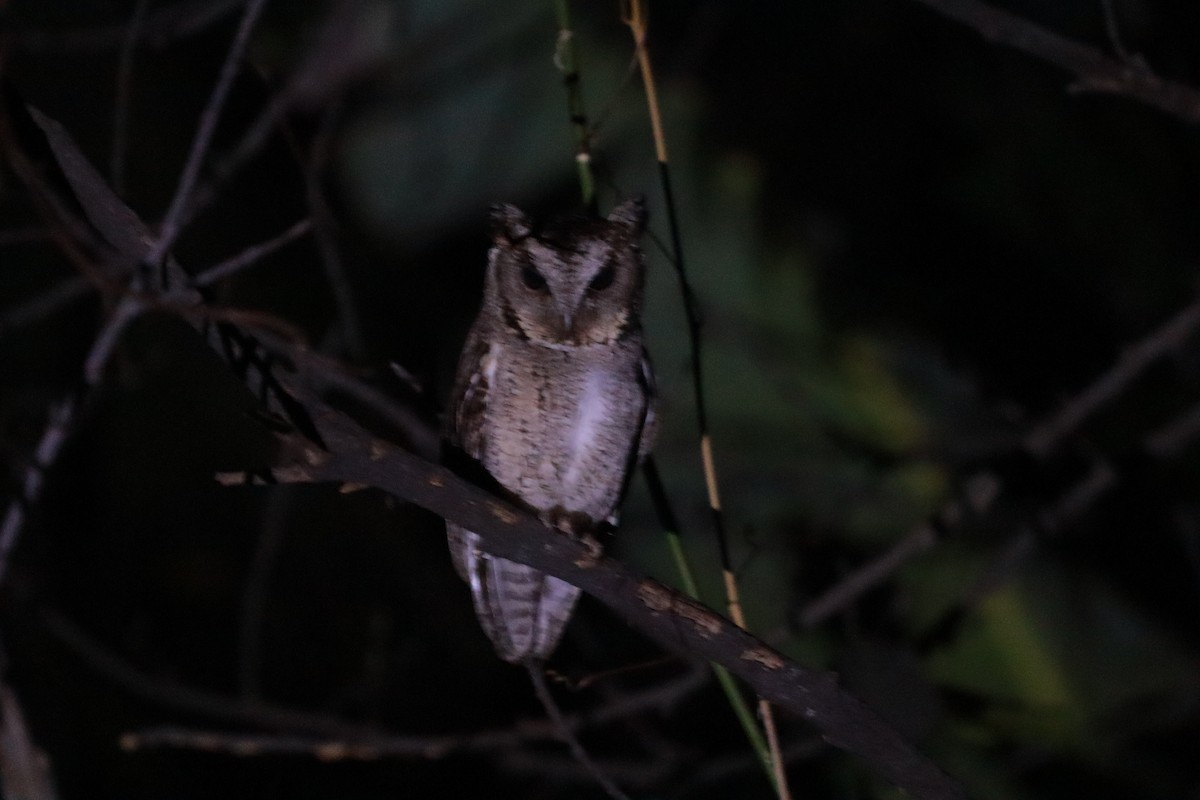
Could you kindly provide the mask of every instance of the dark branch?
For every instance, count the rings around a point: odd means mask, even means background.
[[[976,30],[990,41],[1020,50],[1073,74],[1079,80],[1073,88],[1079,91],[1112,93],[1130,97],[1193,124],[1200,124],[1200,91],[1184,84],[1164,79],[1138,61],[1122,61],[1108,56],[1098,49],[1067,38],[1014,14],[978,0],[914,0]]]
[[[720,663],[748,683],[759,696],[810,721],[831,744],[864,757],[876,771],[920,798],[962,798],[963,790],[862,703],[839,687],[835,674],[802,668],[705,606],[608,558],[595,558],[587,546],[543,525],[539,520],[450,473],[369,434],[349,419],[327,407],[300,385],[291,388],[309,410],[328,449],[322,449],[297,436],[288,437],[286,451],[291,458],[276,474],[280,482],[335,482],[358,487],[372,486],[426,509],[480,535],[492,554],[522,563],[571,582],[607,605],[633,626],[671,650]]]

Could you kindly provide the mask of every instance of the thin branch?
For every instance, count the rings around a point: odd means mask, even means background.
[[[33,740],[16,695],[9,686],[0,683],[0,785],[4,797],[22,800],[55,800],[58,796],[54,782],[49,759]]]
[[[0,337],[44,319],[59,310],[91,294],[94,288],[92,281],[81,275],[72,275],[65,278],[44,293],[0,313]]]
[[[42,242],[51,240],[52,236],[50,232],[43,227],[18,228],[0,231],[0,246],[5,246],[35,242]]]
[[[352,0],[339,0],[327,16],[316,38],[316,44],[307,51],[304,62],[290,75],[285,86],[274,94],[229,152],[215,159],[207,179],[200,181],[182,215],[182,225],[187,224],[216,200],[224,186],[260,151],[286,114],[298,107],[315,109],[331,105],[334,97],[347,86],[374,67],[380,57],[369,40],[377,33],[376,25],[362,15],[362,5]]]
[[[1124,43],[1115,7],[1114,0],[1100,0],[1106,32],[1115,54],[1124,62],[1131,62],[1131,57]]]
[[[940,538],[936,529],[928,522],[923,521],[885,552],[867,562],[842,578],[815,599],[806,604],[799,616],[801,626],[809,630],[849,607],[861,596],[888,578],[913,557],[930,549]]]
[[[135,45],[149,5],[149,0],[138,0],[128,25],[122,45],[117,69],[110,165],[110,178],[114,192],[119,195],[124,195],[125,164],[127,153],[127,139],[129,116],[129,109],[132,91],[132,67]]]
[[[1073,88],[1078,91],[1110,93],[1126,96],[1179,118],[1191,124],[1200,124],[1200,92],[1188,85],[1162,78],[1138,61],[1124,61],[1111,58],[1098,49],[1062,36],[1019,16],[979,0],[913,0],[972,28],[992,42],[1017,49],[1073,74],[1079,80]]]
[[[755,759],[743,754],[732,754],[707,761],[698,769],[688,774],[681,783],[673,787],[678,798],[711,793],[713,786],[751,770],[756,766]],[[782,761],[788,764],[810,759],[828,750],[828,744],[818,737],[809,736],[785,746],[782,751]]]
[[[75,417],[77,403],[70,398],[50,408],[46,427],[34,451],[32,462],[26,470],[21,487],[20,495],[11,499],[0,527],[0,585],[5,581],[12,552],[26,521],[28,508],[35,504],[40,498],[44,484],[46,472],[55,461],[69,437],[69,430]]]
[[[265,346],[284,353],[293,359],[302,378],[324,395],[331,391],[343,394],[362,404],[381,420],[389,425],[408,451],[432,460],[437,458],[440,450],[440,434],[434,420],[423,417],[409,407],[397,403],[394,398],[354,377],[343,365],[315,352],[278,341],[266,341]]]
[[[354,295],[336,239],[333,213],[325,199],[321,181],[327,163],[340,105],[334,102],[325,110],[312,144],[309,161],[304,169],[306,189],[306,197],[325,277],[334,298],[336,329],[341,344],[354,361],[364,358],[366,348],[365,341]]]
[[[510,773],[535,777],[540,787],[549,782],[569,784],[589,782],[593,779],[589,772],[574,760],[541,752],[532,752],[527,749],[510,749],[497,754],[493,761],[498,769]],[[602,762],[605,772],[624,783],[646,788],[665,785],[685,754],[676,751],[665,756],[649,755],[634,759],[626,758],[607,758]],[[566,796],[577,796],[568,792]]]
[[[40,500],[47,473],[59,456],[80,411],[85,406],[128,325],[148,307],[144,298],[131,292],[120,299],[110,317],[98,333],[83,362],[81,387],[75,394],[49,409],[47,424],[23,478],[20,493],[9,503],[0,526],[0,585],[5,581],[13,552],[27,520],[27,508]],[[2,122],[5,135],[13,131],[12,114],[25,114],[45,135],[47,144],[90,222],[100,231],[107,244],[117,248],[123,256],[142,252],[148,239],[143,222],[115,196],[58,123],[32,108],[6,107]],[[92,230],[82,224],[21,148],[17,136],[4,135],[4,144],[16,174],[29,185],[36,206],[63,228],[58,239],[63,251],[98,283],[107,279],[80,250],[82,243],[103,251]],[[181,307],[192,295],[180,292],[169,299]],[[165,268],[178,269],[172,263]]]
[[[560,730],[547,719],[523,719],[510,726],[462,735],[401,735],[321,714],[300,711],[267,703],[230,697],[145,673],[103,647],[63,615],[46,609],[41,615],[46,630],[87,665],[132,695],[170,708],[220,720],[288,733],[283,735],[204,731],[170,727],[127,733],[120,740],[126,750],[171,746],[216,750],[246,755],[334,753],[339,747],[346,758],[414,757],[435,760],[460,752],[483,752],[556,739]],[[589,711],[564,715],[563,722],[572,732],[608,725],[645,712],[673,709],[707,683],[705,670],[693,669],[657,685],[638,690]]]
[[[147,304],[133,293],[122,298],[97,336],[83,363],[83,376],[86,388],[90,389],[101,381],[105,369],[125,331],[147,308]]]
[[[69,437],[69,433],[81,404],[81,400],[70,398],[51,408],[46,428],[34,452],[33,462],[26,471],[20,496],[11,501],[0,526],[0,585],[4,582],[12,553],[26,520],[26,508],[36,503],[40,498],[46,474],[52,467]],[[84,398],[97,385],[125,330],[148,306],[134,295],[128,295],[120,302],[108,321],[100,331],[84,360],[83,373],[84,385],[79,395]]]
[[[1097,411],[1119,396],[1157,360],[1179,348],[1200,329],[1200,298],[1190,304],[1122,353],[1113,367],[1102,374],[1056,413],[1032,429],[1024,441],[1025,448],[1035,456],[1044,457],[1050,452],[1067,436],[1074,432]]]
[[[179,39],[197,34],[218,22],[235,9],[245,4],[246,0],[185,0],[147,14],[135,40],[135,44],[147,44],[156,48],[161,48]],[[64,31],[21,31],[13,37],[14,46],[29,52],[74,53],[111,50],[123,47],[128,38],[130,30],[126,21],[99,27]]]
[[[570,751],[572,757],[612,800],[629,800],[628,796],[612,781],[591,757],[568,726],[560,708],[549,691],[541,665],[530,662],[526,665],[536,694],[551,721],[560,730],[560,738]]]
[[[265,503],[254,555],[243,587],[239,630],[238,685],[243,699],[258,700],[261,695],[261,673],[264,623],[271,582],[285,535],[288,529],[287,524],[295,503],[296,493],[294,487],[273,487]]]
[[[42,610],[40,620],[46,631],[94,670],[131,695],[181,711],[250,726],[259,726],[270,730],[300,732],[346,740],[369,738],[381,734],[377,728],[351,723],[340,719],[259,702],[241,700],[147,674],[122,659],[95,641],[69,619],[52,610]]]
[[[807,628],[814,627],[847,608],[863,594],[883,582],[914,556],[929,549],[940,540],[944,533],[962,524],[964,520],[980,515],[987,511],[998,497],[1002,487],[999,479],[989,472],[979,472],[964,482],[963,497],[949,500],[933,521],[923,521],[887,551],[850,573],[805,607],[800,616],[800,623]]]
[[[1194,439],[1200,435],[1200,405],[1196,405],[1186,412],[1176,417],[1150,434],[1144,442],[1144,448],[1153,458],[1171,458],[1179,455],[1184,448],[1192,443]]]
[[[163,261],[180,233],[183,220],[183,213],[189,202],[229,92],[240,68],[245,51],[256,23],[266,4],[266,0],[249,0],[233,42],[223,64],[218,80],[203,112],[177,187],[161,226],[158,238],[146,258],[147,264],[156,265]]]
[[[312,223],[309,217],[295,223],[286,230],[274,237],[263,242],[251,246],[234,256],[202,272],[193,279],[193,284],[198,287],[206,287],[231,276],[251,266],[312,230]]]
[[[1095,414],[1120,396],[1155,362],[1179,348],[1200,329],[1200,302],[1198,298],[1123,352],[1114,364],[1059,409],[1031,428],[1022,440],[1022,447],[1033,456],[1045,458]],[[888,578],[913,557],[931,548],[948,531],[958,526],[966,511],[977,516],[989,508],[1003,488],[995,474],[986,471],[975,474],[967,481],[966,504],[956,499],[949,501],[933,522],[923,521],[890,549],[845,577],[808,604],[799,616],[803,627],[815,626],[847,607],[862,595]],[[1143,448],[1152,455],[1170,456],[1200,431],[1200,409],[1184,415],[1148,438]]]

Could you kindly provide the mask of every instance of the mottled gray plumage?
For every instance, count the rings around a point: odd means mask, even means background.
[[[646,220],[641,199],[619,205],[606,219],[572,216],[539,228],[521,211],[512,205],[496,205],[483,301],[461,356],[447,414],[447,441],[481,464],[512,498],[539,514],[544,522],[581,537],[614,518],[631,470],[650,447],[654,437],[653,382],[643,347],[640,320],[644,267],[637,241]],[[520,564],[486,554],[478,535],[448,524],[449,543],[456,570],[469,583],[479,619],[501,658],[514,663],[547,658],[556,646],[580,593],[574,586]]]

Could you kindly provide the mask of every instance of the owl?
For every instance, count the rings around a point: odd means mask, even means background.
[[[574,216],[539,225],[514,205],[500,204],[491,209],[492,238],[481,308],[467,336],[449,401],[445,432],[448,452],[467,456],[471,465],[483,468],[508,498],[539,515],[545,524],[593,542],[592,534],[616,523],[617,510],[632,472],[651,447],[655,431],[653,375],[644,348],[640,317],[645,265],[637,243],[647,217],[641,197],[620,204],[607,218]],[[580,594],[578,587],[523,565],[490,555],[478,535],[448,523],[448,540],[455,568],[470,587],[477,616],[500,657],[514,664],[545,660],[555,648]]]

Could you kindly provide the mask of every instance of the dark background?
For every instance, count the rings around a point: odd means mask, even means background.
[[[650,47],[658,71],[688,267],[704,311],[708,396],[727,517],[751,629],[803,663],[832,670],[979,798],[1199,798],[1200,510],[1195,447],[1166,458],[1146,453],[1145,440],[1200,402],[1200,360],[1192,340],[1162,358],[1045,457],[1026,453],[1021,438],[1117,363],[1122,353],[1194,300],[1200,241],[1200,148],[1194,126],[1125,98],[1071,90],[1073,78],[907,0],[850,0],[840,3],[652,2]],[[243,757],[176,748],[123,753],[119,736],[159,725],[256,734],[282,730],[255,701],[309,714],[294,730],[339,738],[329,720],[372,726],[380,733],[461,737],[543,716],[523,672],[496,660],[449,565],[439,520],[370,492],[342,495],[333,488],[220,488],[212,474],[266,463],[270,440],[238,385],[184,325],[157,313],[132,327],[25,529],[1,595],[5,672],[66,798],[600,796],[558,744],[541,740],[439,758],[325,763],[311,756]],[[336,303],[329,260],[308,235],[216,289],[217,305],[268,312],[300,328],[310,343],[399,399],[432,427],[483,278],[487,204],[507,199],[543,214],[572,207],[578,196],[550,2],[270,3],[221,120],[207,177],[274,97],[290,101],[261,150],[179,240],[174,254],[194,274],[310,215],[309,176],[329,207],[320,224],[350,306]],[[1,2],[3,76],[23,99],[59,121],[110,180],[119,65],[133,2]],[[151,37],[132,49],[122,196],[151,226],[163,215],[239,18],[236,2],[187,34]],[[587,732],[583,740],[636,797],[771,797],[728,707],[711,680],[683,699]],[[574,7],[585,97],[593,122],[602,207],[639,190],[648,194],[656,241],[669,240],[640,81],[630,76],[631,41],[615,3]],[[0,327],[0,449],[12,498],[52,403],[72,392],[106,306],[94,293],[28,325]],[[652,239],[646,323],[665,404],[658,457],[710,604],[720,608],[719,579],[699,471],[683,318],[668,259]],[[831,620],[804,626],[806,604],[945,507],[978,474],[1003,483],[1002,495]],[[74,274],[9,169],[0,174],[0,316]],[[1122,47],[1166,78],[1199,84],[1194,3],[1114,0]],[[573,678],[654,661],[661,653],[587,598],[550,667]],[[797,797],[892,797],[897,793],[793,719],[781,720]],[[641,570],[678,582],[641,484],[635,486],[612,551]],[[1005,5],[1062,34],[1113,54],[1101,0]],[[557,693],[567,709],[593,709],[688,673],[676,659]],[[1062,520],[1048,513],[1099,464],[1116,471],[1113,485]],[[194,18],[211,3],[149,2],[145,22]],[[1023,533],[1020,558],[1000,559]]]

